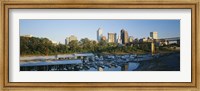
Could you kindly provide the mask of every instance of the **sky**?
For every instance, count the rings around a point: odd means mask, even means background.
[[[128,33],[129,36],[133,36],[135,38],[141,38],[148,37],[150,36],[150,32],[154,32],[152,31],[158,32],[158,38],[180,37],[180,20],[79,20],[63,20],[65,19],[59,20],[52,20],[48,19],[48,20],[27,19],[20,19],[19,24],[19,26],[20,36],[27,35],[32,35],[36,37],[40,37],[47,38],[54,41],[59,42],[64,44],[65,42],[65,38],[70,36],[71,35],[75,35],[78,39],[79,40],[82,38],[86,38],[86,37],[92,40],[97,40],[97,30],[100,28],[104,29],[103,30],[103,35],[107,37],[109,32],[112,33],[117,33],[117,36],[120,35],[120,29],[124,29],[129,32]]]

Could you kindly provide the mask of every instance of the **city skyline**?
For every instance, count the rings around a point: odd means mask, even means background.
[[[158,32],[158,37],[161,38],[176,37],[180,37],[180,21],[178,20],[20,20],[20,36],[27,35],[32,35],[38,37],[44,37],[49,38],[49,39],[60,43],[65,44],[65,40],[67,36],[68,37],[72,35],[76,36],[79,40],[83,38],[88,38],[91,40],[97,40],[97,31],[100,27],[101,28],[103,33],[102,34],[108,38],[108,33],[114,33],[118,34],[116,36],[120,35],[120,33],[121,29],[125,29],[128,32],[129,36],[134,36],[132,37],[137,38],[150,37],[149,33],[154,31]],[[95,25],[95,26],[92,25],[96,24]]]

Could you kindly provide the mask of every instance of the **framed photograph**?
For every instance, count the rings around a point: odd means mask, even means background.
[[[2,1],[2,30],[3,40],[2,44],[3,54],[2,60],[3,76],[2,82],[3,88],[23,88],[45,87],[49,88],[53,87],[56,89],[60,88],[71,89],[100,89],[104,88],[104,90],[130,89],[134,90],[135,89],[141,90],[148,89],[153,89],[160,90],[164,88],[169,90],[173,88],[177,90],[185,90],[185,88],[194,90],[198,90],[199,86],[199,74],[198,49],[198,21],[199,17],[198,14],[199,2],[133,2],[135,1],[127,2],[115,1],[103,2],[92,2],[88,1],[82,2],[75,2],[71,1],[65,2],[11,2]]]

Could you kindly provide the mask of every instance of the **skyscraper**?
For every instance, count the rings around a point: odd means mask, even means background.
[[[77,40],[77,37],[73,35],[69,36],[71,37],[66,37],[65,41],[65,45],[69,44],[69,42],[71,42],[73,40]]]
[[[66,37],[65,41],[65,45],[68,45],[69,43],[69,37]]]
[[[126,30],[122,29],[121,32],[121,36],[122,44],[124,44],[128,43],[128,32]]]
[[[122,41],[120,35],[118,35],[117,42],[117,43],[122,44]]]
[[[116,43],[116,33],[108,33],[108,42],[112,43]]]
[[[103,29],[99,28],[97,31],[97,41],[100,42],[103,35],[102,32],[103,34]]]
[[[154,39],[158,39],[158,33],[156,32],[150,32],[150,37],[152,37]]]

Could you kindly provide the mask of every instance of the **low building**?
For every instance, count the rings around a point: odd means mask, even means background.
[[[33,35],[25,35],[22,37],[33,37]]]
[[[147,38],[142,38],[138,41],[141,42],[147,42]]]
[[[102,36],[101,40],[106,41],[106,36]]]
[[[65,45],[66,45],[70,44],[68,43],[74,40],[77,40],[77,37],[73,35],[69,36],[71,37],[66,37],[65,41]]]
[[[69,65],[76,65],[84,63],[80,60],[63,60],[61,61],[46,61],[30,62],[21,62],[20,65],[20,71],[56,71],[67,70],[67,67],[69,67]],[[74,69],[69,69],[72,70]]]
[[[129,40],[128,38],[130,44],[131,43],[135,40],[134,39],[133,36],[129,36]]]
[[[154,39],[158,39],[158,32],[150,32],[150,37],[152,37]]]

